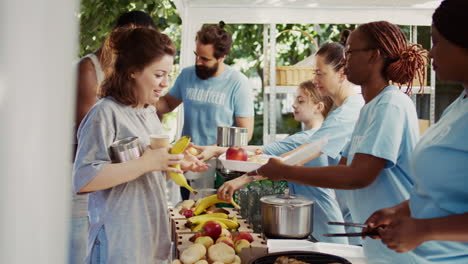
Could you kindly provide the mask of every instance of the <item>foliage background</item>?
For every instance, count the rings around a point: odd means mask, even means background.
[[[182,22],[172,1],[168,0],[147,0],[143,1],[121,0],[82,0],[79,14],[80,22],[80,46],[79,55],[83,56],[94,51],[99,48],[121,14],[128,11],[141,10],[151,15],[159,29],[170,36],[174,41],[179,52],[180,50],[181,28]],[[251,78],[260,78],[263,85],[263,24],[227,24],[225,29],[232,34],[234,42],[229,56],[225,63],[233,65]],[[277,41],[277,65],[292,65],[310,56],[314,51],[308,37],[300,33],[295,32],[291,33],[287,32],[278,36]],[[339,41],[341,32],[345,29],[354,29],[356,25],[338,25],[330,24],[310,25],[277,24],[278,32],[287,29],[301,29],[312,35],[320,45],[332,41]],[[263,88],[256,94],[255,107],[255,122],[254,137],[250,144],[262,145],[263,121]],[[277,132],[290,134],[301,130],[300,124],[294,120],[291,113],[281,114],[280,110],[275,111],[282,116],[277,117],[278,123]],[[423,40],[425,48],[429,48],[429,29],[423,29]],[[404,33],[409,37],[410,31],[409,26],[402,26]],[[174,69],[178,71],[179,54],[177,54]],[[278,95],[279,103],[286,95]],[[176,114],[171,114],[164,119],[174,118]],[[277,109],[281,109],[283,105],[279,104]]]

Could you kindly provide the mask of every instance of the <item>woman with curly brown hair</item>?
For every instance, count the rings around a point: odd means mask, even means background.
[[[289,166],[276,159],[271,159],[267,164],[251,174],[259,174],[274,180],[285,180],[303,184],[327,188],[344,189],[340,192],[346,199],[353,221],[364,222],[376,209],[397,204],[408,198],[414,181],[409,175],[409,158],[419,137],[418,120],[414,105],[410,98],[391,82],[411,85],[412,80],[425,70],[425,52],[417,45],[408,45],[403,33],[396,25],[383,21],[362,24],[349,36],[345,52],[345,72],[349,81],[361,86],[365,104],[361,111],[349,144],[345,148],[339,165],[324,167],[309,167]],[[398,254],[388,249],[379,241],[368,239],[363,242],[365,253],[370,263],[416,263],[410,254]]]
[[[90,229],[88,239],[87,263],[162,263],[168,259],[170,251],[170,228],[168,222],[165,180],[164,171],[182,172],[170,166],[180,163],[184,167],[183,155],[173,155],[168,153],[168,148],[154,149],[146,148],[141,157],[121,163],[115,163],[110,148],[113,142],[130,137],[138,137],[140,147],[144,148],[149,145],[149,138],[151,134],[161,133],[162,127],[154,106],[162,94],[162,90],[168,86],[168,75],[172,71],[175,48],[170,38],[152,28],[131,26],[114,30],[106,40],[103,53],[106,60],[105,79],[102,85],[102,98],[88,113],[78,128],[78,147],[73,172],[74,189],[76,193],[90,193],[89,200]],[[198,170],[207,169],[202,164],[198,164]]]

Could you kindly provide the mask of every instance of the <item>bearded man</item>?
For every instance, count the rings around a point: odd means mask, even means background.
[[[237,70],[224,63],[232,45],[232,37],[224,28],[224,23],[220,21],[220,25],[212,25],[203,27],[196,35],[196,49],[195,54],[196,64],[182,70],[174,85],[166,95],[161,97],[157,105],[158,115],[171,112],[183,102],[184,108],[184,120],[182,135],[191,137],[194,144],[203,146],[217,144],[217,126],[234,126],[248,128],[248,140],[250,140],[253,134],[254,119],[253,98],[251,94],[251,87],[246,76]],[[214,165],[213,169],[206,172],[202,175],[186,175],[194,188],[214,188]],[[184,200],[188,198],[188,193],[182,192]]]

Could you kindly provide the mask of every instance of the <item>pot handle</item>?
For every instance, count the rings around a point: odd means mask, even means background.
[[[282,196],[283,198],[288,199],[292,199],[296,197],[295,195],[291,195],[290,193],[290,189],[288,188],[287,187],[284,191],[284,194]]]

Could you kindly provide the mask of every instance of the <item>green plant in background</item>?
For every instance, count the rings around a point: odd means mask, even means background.
[[[168,0],[148,0],[142,1],[120,0],[82,0],[78,16],[80,20],[80,46],[79,55],[81,57],[98,49],[102,44],[107,36],[114,26],[116,21],[120,15],[126,12],[136,10],[140,10],[150,14],[153,18],[156,25],[161,31],[169,35],[175,42],[177,46],[177,50],[180,50],[181,20],[172,1]]]

